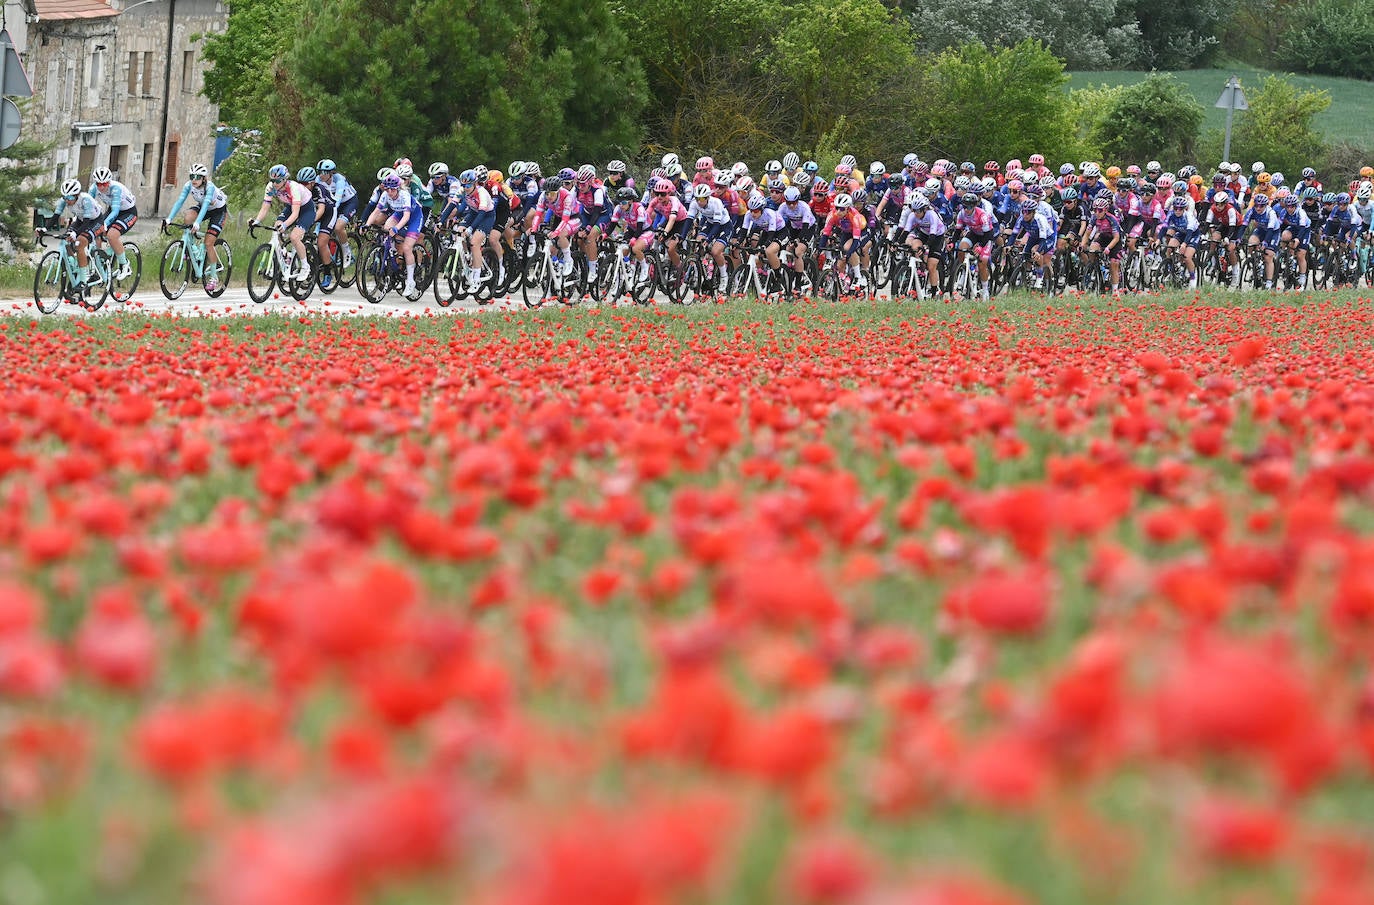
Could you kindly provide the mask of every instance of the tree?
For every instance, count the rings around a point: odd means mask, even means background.
[[[1156,73],[1139,83],[1121,88],[1112,98],[1109,106],[1101,112],[1092,134],[1092,139],[1105,159],[1119,161],[1157,159],[1184,162],[1192,159],[1204,114],[1201,106],[1186,86],[1170,75]]]
[[[30,210],[51,205],[57,193],[47,181],[48,168],[45,157],[52,147],[30,140],[21,140],[0,154],[0,239],[22,249],[29,249],[32,245],[33,225],[30,219]]]
[[[1249,109],[1238,114],[1233,131],[1233,156],[1239,160],[1263,160],[1270,172],[1280,171],[1296,179],[1302,167],[1322,163],[1328,149],[1320,134],[1312,128],[1312,119],[1331,105],[1330,94],[1323,90],[1300,90],[1285,78],[1271,76],[1265,79],[1258,92],[1247,95]]]
[[[1014,37],[1029,35],[1040,39],[1071,69],[1129,69],[1141,56],[1140,30],[1135,18],[1133,0],[1030,0],[1016,5],[990,0],[907,0],[903,7],[908,10],[919,34],[918,47],[932,53],[974,42],[991,47],[1008,47]]]
[[[1236,0],[1193,0],[1187,3],[1160,3],[1155,0],[1140,0],[1136,6],[1136,14],[1141,36],[1144,59],[1150,68],[1162,70],[1184,69],[1198,66],[1207,61],[1215,54],[1219,44],[1218,34],[1225,23],[1229,21],[1237,5]]]
[[[1323,73],[1338,76],[1366,78],[1374,71],[1374,0],[1308,0],[1289,10],[1287,27],[1277,49],[1278,62],[1294,71]]]
[[[302,0],[233,0],[224,32],[194,36],[204,42],[203,56],[211,64],[205,71],[202,94],[220,107],[221,119],[243,128],[259,128],[264,125],[270,104],[274,63],[289,45]]]
[[[938,99],[925,110],[923,126],[937,152],[954,159],[1025,157],[1034,152],[1068,160],[1080,150],[1075,139],[1068,94],[1063,90],[1068,78],[1060,61],[1040,42],[1028,39],[1012,47],[994,51],[975,43],[939,55],[933,62],[928,82],[923,89],[927,98]]]

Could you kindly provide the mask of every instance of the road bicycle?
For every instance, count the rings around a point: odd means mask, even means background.
[[[586,288],[587,261],[580,247],[580,238],[574,235],[568,250],[561,252],[559,262],[553,259],[558,245],[541,229],[532,238],[532,243],[526,252],[535,258],[527,264],[522,294],[526,307],[537,308],[552,299],[566,305],[576,304],[577,296],[590,294]]]
[[[623,298],[628,298],[641,305],[650,304],[653,299],[658,266],[656,256],[646,253],[645,260],[647,275],[641,276],[641,265],[634,257],[628,240],[622,239],[614,243],[614,254],[611,265],[605,271],[605,289],[603,298],[610,299],[613,303]]]
[[[471,265],[471,252],[466,229],[458,228],[453,230],[445,230],[439,237],[440,258],[432,288],[436,303],[442,307],[449,307],[455,302],[471,295],[481,305],[491,304],[497,287],[497,273],[493,272],[492,262],[493,254],[488,250],[483,251],[481,278],[476,288],[470,285],[468,276]]]
[[[371,237],[381,236],[380,241],[370,240],[357,276],[357,283],[360,294],[372,304],[377,304],[391,291],[403,292],[406,283],[407,267],[402,250],[396,236],[381,233],[381,226],[365,227]],[[418,241],[413,245],[415,294],[403,297],[410,301],[419,300],[428,287],[432,271],[429,247],[424,242]]]
[[[260,228],[270,231],[270,239],[258,246],[252,254],[246,280],[247,288],[251,299],[258,304],[265,303],[272,295],[275,287],[297,301],[302,301],[310,295],[314,288],[317,272],[314,268],[306,279],[299,279],[297,269],[298,262],[293,245],[288,241],[283,244],[280,229],[277,225],[249,224],[249,235],[256,238],[256,230]]]
[[[215,247],[218,259],[217,266],[207,262],[207,248],[201,233],[190,224],[179,224],[182,231],[180,238],[167,246],[162,257],[159,274],[161,292],[169,300],[176,300],[182,296],[192,281],[207,287],[212,282],[218,283],[213,291],[205,287],[206,294],[213,299],[221,296],[227,289],[232,272],[232,250],[227,240],[218,241]],[[178,224],[164,224],[160,231],[165,235],[172,235],[169,228]]]
[[[357,232],[351,233],[345,243],[340,243],[331,230],[326,234],[331,263],[331,279],[327,285],[317,278],[317,285],[322,293],[331,294],[339,288],[349,288],[356,283],[358,264],[364,256],[360,238]],[[320,270],[321,266],[321,258],[316,241],[318,234],[318,225],[305,242],[312,269]]]
[[[922,299],[928,294],[930,281],[927,262],[928,253],[916,253],[903,244],[893,247],[891,254],[890,273],[890,290],[892,299],[907,297]]]
[[[81,305],[91,311],[99,310],[110,297],[123,304],[131,299],[141,276],[141,251],[134,241],[126,241],[124,245],[131,269],[131,276],[121,280],[116,277],[118,266],[113,251],[98,241],[87,248],[89,271],[84,285],[78,278],[77,235],[74,229],[68,228],[60,235],[59,247],[44,253],[35,272],[34,295],[36,307],[44,314],[55,313],[63,301]],[[40,229],[35,232],[40,247],[46,247],[47,231]],[[92,291],[97,286],[101,287],[99,295],[95,296]]]

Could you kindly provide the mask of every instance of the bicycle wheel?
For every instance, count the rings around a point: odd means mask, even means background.
[[[360,294],[371,304],[378,304],[386,294],[389,284],[389,277],[385,271],[384,250],[379,246],[373,246],[366,253],[357,272],[357,284]]]
[[[206,290],[207,294],[212,298],[217,298],[224,294],[229,285],[233,270],[233,257],[231,245],[226,241],[216,243],[215,249],[218,259],[218,269],[215,275],[216,287],[214,291]],[[207,268],[210,266],[207,261]]]
[[[318,287],[323,294],[331,294],[339,287],[338,272],[340,261],[340,252],[337,241],[330,237],[328,244],[331,257],[330,270],[331,278],[326,285],[324,280],[317,278],[316,282]],[[312,270],[321,270],[320,253],[317,245],[313,242],[307,242],[307,248]],[[321,272],[320,277],[324,276]]]
[[[522,278],[521,293],[525,306],[532,309],[542,307],[548,296],[544,294],[547,290],[549,262],[546,255],[540,254],[525,258],[522,264]],[[526,245],[527,252],[533,253],[533,246]]]
[[[337,286],[348,289],[356,283],[359,265],[364,256],[359,236],[355,234],[350,234],[346,242],[339,245],[338,255],[335,269]]]
[[[912,288],[912,270],[910,262],[906,255],[894,257],[891,265],[890,280],[890,296],[894,301],[907,297]]]
[[[438,273],[432,284],[432,290],[436,304],[443,308],[450,307],[458,298],[454,275],[454,264],[455,252],[449,248],[443,248]]]
[[[189,284],[189,278],[184,246],[181,241],[175,241],[167,246],[162,257],[159,272],[160,287],[163,294],[168,300],[175,300],[182,296]]]
[[[142,264],[141,251],[137,243],[129,241],[124,243],[125,254],[131,271],[129,278],[119,279],[112,275],[107,293],[121,304],[130,301],[139,284],[141,277]],[[112,270],[117,272],[118,266],[112,258],[111,263]]]
[[[416,289],[416,294],[410,301],[418,300],[429,288],[430,282],[435,276],[432,256],[428,244],[422,243],[416,243],[414,250],[415,267],[414,272],[414,281]]]
[[[57,250],[50,250],[43,255],[35,272],[34,289],[34,300],[39,311],[44,314],[56,313],[67,293],[66,271],[61,252]]]
[[[258,304],[265,303],[272,294],[276,284],[276,264],[271,245],[263,242],[252,254],[246,279],[246,286],[251,299]]]
[[[691,304],[696,301],[701,286],[702,276],[701,263],[695,259],[689,259],[684,263],[675,287],[674,301],[679,304]]]

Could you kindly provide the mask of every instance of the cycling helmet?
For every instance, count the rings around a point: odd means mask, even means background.
[[[1251,167],[1252,173],[1259,174],[1265,171],[1265,167],[1262,161],[1255,161]]]
[[[774,175],[781,172],[782,168],[780,161],[775,159],[767,161],[764,169],[766,174],[770,175]]]
[[[1020,159],[1012,159],[1007,162],[1006,169],[1009,171],[1022,168],[1022,164]]]
[[[674,153],[670,152],[663,155],[661,159],[661,166],[666,169],[674,165],[680,165],[679,157]]]
[[[853,200],[851,196],[847,194],[839,194],[834,201],[834,206],[836,210],[842,210],[849,209],[853,204]]]
[[[1079,194],[1076,188],[1070,186],[1062,190],[1061,195],[1062,201],[1066,203],[1079,201]]]
[[[769,192],[782,192],[786,187],[785,183],[779,178],[772,178],[767,183],[767,188]]]
[[[985,162],[983,169],[987,173],[994,173],[1000,171],[1000,164],[995,160],[989,160]]]
[[[947,171],[943,163],[936,162],[931,168],[930,172],[932,176],[939,178],[945,177]]]
[[[1006,185],[1009,192],[1018,192],[1024,190],[1025,186],[1019,179],[1011,179]]]
[[[1218,191],[1212,195],[1212,201],[1214,205],[1221,206],[1226,205],[1230,203],[1230,197],[1228,193],[1224,191]]]
[[[811,174],[802,171],[796,173],[793,178],[793,184],[799,188],[805,188],[811,185],[813,181]]]
[[[870,163],[869,172],[870,176],[880,176],[885,175],[886,171],[885,164],[880,161],[874,161]]]
[[[846,154],[840,159],[840,163],[851,168],[857,166],[857,160],[855,156],[850,154]]]
[[[538,162],[530,161],[526,163],[526,168],[525,175],[537,179],[542,177],[542,170],[540,165]]]
[[[1146,166],[1146,172],[1152,174],[1159,174],[1162,170],[1162,165],[1156,160],[1150,160]]]
[[[542,187],[542,191],[546,194],[550,195],[555,194],[563,188],[563,181],[560,176],[554,175],[544,180]]]
[[[733,182],[733,178],[730,172],[726,171],[718,171],[713,178],[713,184],[720,187],[728,187]]]
[[[976,206],[980,203],[980,199],[979,195],[973,192],[967,192],[961,196],[961,204],[965,207],[972,207]]]
[[[1253,199],[1253,205],[1256,207],[1261,207],[1266,206],[1269,202],[1268,196],[1264,194],[1256,194]]]
[[[1124,176],[1119,179],[1117,184],[1120,191],[1129,192],[1133,191],[1136,187],[1136,180],[1130,176]]]
[[[1116,166],[1110,166],[1106,172],[1106,177],[1109,179],[1116,179],[1120,177],[1122,173],[1121,169]]]
[[[1175,181],[1170,187],[1173,194],[1181,196],[1187,192],[1188,184],[1182,181]]]
[[[702,156],[697,159],[695,166],[696,171],[702,172],[714,169],[714,162],[712,157],[708,156]]]
[[[557,176],[565,183],[572,183],[576,181],[577,175],[576,171],[569,167],[564,167],[559,170]]]
[[[746,176],[736,182],[735,189],[741,193],[750,193],[757,187],[751,177]]]
[[[971,186],[971,181],[968,176],[961,175],[954,180],[954,187],[957,192],[961,193],[967,190]]]
[[[799,201],[800,197],[800,190],[794,186],[786,189],[784,193],[784,200],[788,203],[793,203]]]
[[[1218,172],[1213,175],[1211,180],[1213,185],[1224,185],[1227,179],[1225,173]]]
[[[596,169],[590,164],[584,164],[578,170],[576,176],[577,184],[584,185],[595,179],[596,175]]]
[[[1319,199],[1321,192],[1317,188],[1309,186],[1304,188],[1300,194],[1306,200],[1310,200]]]
[[[817,180],[812,189],[812,193],[813,197],[823,197],[829,194],[830,190],[830,186],[822,180]]]
[[[1302,179],[1314,179],[1317,174],[1314,168],[1310,167],[1304,167],[1302,171]]]
[[[661,178],[654,183],[653,188],[653,193],[666,195],[674,193],[674,186],[671,180],[665,178]]]
[[[941,190],[941,184],[939,180],[931,179],[924,184],[923,189],[928,195],[932,197]]]
[[[498,170],[490,170],[488,176],[489,182],[498,185],[502,184],[504,181],[504,174]]]
[[[964,161],[959,166],[959,170],[961,173],[972,174],[976,172],[976,166],[970,161]]]
[[[1023,213],[1032,213],[1038,210],[1039,203],[1032,199],[1026,199],[1021,202],[1020,208]]]
[[[634,189],[627,187],[623,187],[617,190],[616,197],[619,203],[635,202],[638,198],[638,193]]]
[[[1182,210],[1187,208],[1188,199],[1181,196],[1177,196],[1172,199],[1171,206],[1176,210]]]
[[[79,180],[75,179],[68,179],[62,185],[61,190],[64,198],[74,198],[82,192],[83,187]]]
[[[279,164],[272,166],[269,170],[269,178],[276,180],[284,180],[289,178],[289,174],[285,165]],[[92,173],[93,180],[97,182],[106,182],[110,181],[110,173],[108,169],[100,168]]]
[[[337,168],[335,162],[331,159],[326,158],[319,161],[316,166],[317,170],[322,173],[327,173],[334,172]]]
[[[428,173],[431,178],[446,177],[449,175],[449,168],[447,164],[442,162],[435,162],[430,167]],[[511,171],[514,172],[514,167]]]
[[[983,192],[988,192],[995,191],[996,187],[996,180],[990,176],[985,176],[980,181]]]
[[[1267,172],[1260,172],[1255,178],[1257,183],[1262,184],[1270,184],[1272,176]]]
[[[1156,185],[1147,179],[1142,182],[1140,189],[1140,194],[1142,198],[1148,198],[1156,194],[1157,190]]]
[[[1275,187],[1285,185],[1285,179],[1284,174],[1280,171],[1275,171],[1271,177],[1271,182]]]
[[[1364,179],[1374,178],[1374,167],[1368,166],[1363,166],[1360,170],[1360,176]]]
[[[458,179],[459,183],[464,186],[470,186],[475,184],[479,181],[474,170],[469,169],[461,172]]]
[[[188,174],[190,178],[195,178],[199,177],[204,178],[208,178],[208,168],[202,163],[195,163],[190,166]]]
[[[1075,166],[1071,163],[1063,163],[1059,170],[1061,176],[1067,176],[1072,175],[1075,171]]]
[[[1356,193],[1356,197],[1362,201],[1367,201],[1374,197],[1374,183],[1367,181],[1362,181],[1359,186]]]
[[[650,183],[658,179],[667,177],[666,170],[661,167],[656,167],[650,173]]]
[[[929,173],[929,166],[924,162],[917,161],[919,162],[913,167],[913,175],[919,178],[924,179]]]
[[[794,152],[788,152],[782,159],[783,168],[789,171],[795,170],[799,167],[801,162],[798,154]]]
[[[731,173],[737,177],[747,176],[749,173],[749,168],[747,164],[741,161],[735,163],[731,168]]]
[[[1282,201],[1289,206],[1297,205],[1300,200],[1296,194],[1291,193],[1285,188],[1277,190],[1275,198]]]
[[[693,189],[693,197],[696,199],[705,199],[711,197],[711,186],[704,184],[698,184]]]
[[[835,173],[836,175],[848,177],[852,174],[853,170],[852,166],[845,164],[842,162],[835,167]]]
[[[1053,176],[1047,174],[1039,180],[1039,184],[1042,188],[1047,190],[1054,187],[1057,183]]]
[[[413,175],[413,165],[407,160],[400,163],[395,169],[397,176],[403,180],[409,180]]]
[[[483,164],[479,164],[473,168],[474,175],[479,183],[484,183],[488,181],[489,171],[487,167]]]
[[[376,178],[379,183],[384,181],[388,175],[395,175],[395,170],[390,167],[383,167],[377,171]]]
[[[763,209],[766,205],[766,200],[760,195],[752,195],[748,200],[747,205],[749,209],[755,211]]]
[[[683,174],[683,169],[679,163],[672,163],[664,167],[666,178],[673,179]]]
[[[1084,177],[1090,179],[1098,177],[1101,175],[1100,168],[1094,163],[1088,163],[1082,170]]]
[[[922,193],[916,192],[908,202],[908,206],[914,211],[926,209],[931,205],[929,201]]]
[[[1198,172],[1195,166],[1190,165],[1186,165],[1178,170],[1178,177],[1186,180],[1190,180],[1192,176]]]
[[[517,160],[511,163],[507,171],[512,179],[518,178],[524,175],[526,171],[526,162]]]
[[[1133,177],[1138,177],[1142,175],[1142,169],[1137,165],[1133,164],[1126,167],[1126,173]]]
[[[1037,153],[1031,155],[1029,158],[1029,162],[1031,166],[1043,166],[1045,162],[1043,155]]]
[[[851,199],[854,206],[858,207],[862,207],[868,202],[868,194],[864,189],[860,188],[853,191],[851,195]]]
[[[393,171],[382,180],[383,187],[388,190],[399,189],[402,182],[399,176]]]
[[[1168,190],[1173,183],[1173,180],[1167,173],[1159,176],[1155,183],[1156,187],[1162,190]]]
[[[1099,196],[1094,199],[1093,204],[1094,210],[1106,210],[1109,208],[1110,202],[1106,196]]]
[[[819,172],[819,164],[813,160],[808,160],[803,165],[803,170],[813,176]]]
[[[296,181],[303,183],[308,185],[316,181],[317,173],[313,167],[307,166],[303,166],[296,174]]]
[[[1352,199],[1350,194],[1346,192],[1341,192],[1336,197],[1336,203],[1342,205],[1349,204]]]
[[[627,167],[624,161],[618,159],[614,159],[607,164],[606,169],[609,174],[623,174],[627,171]]]
[[[1044,191],[1038,182],[1031,181],[1026,187],[1026,193],[1032,197],[1037,198],[1037,199],[1043,197]]]

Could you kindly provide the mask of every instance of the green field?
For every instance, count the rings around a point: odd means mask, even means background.
[[[1327,90],[1332,98],[1332,105],[1316,119],[1316,125],[1326,133],[1327,140],[1334,142],[1346,141],[1365,146],[1374,145],[1374,85],[1362,80],[1322,76],[1292,75],[1291,80],[1300,87]],[[1237,75],[1246,91],[1256,90],[1266,76],[1279,73],[1241,65],[1236,67],[1179,71],[1172,74],[1188,86],[1206,112],[1203,130],[1224,128],[1225,111],[1213,106],[1228,78]],[[1103,85],[1133,84],[1146,78],[1150,73],[1141,71],[1082,71],[1070,73],[1069,89]]]

